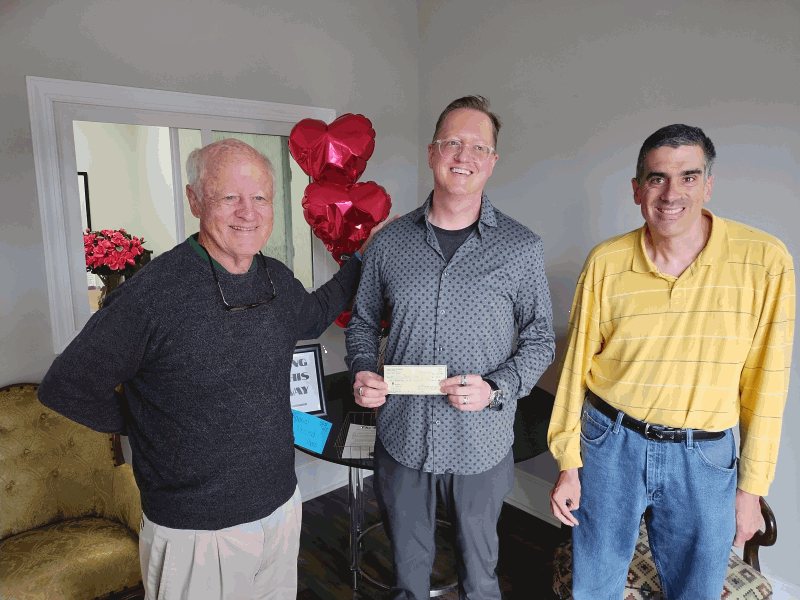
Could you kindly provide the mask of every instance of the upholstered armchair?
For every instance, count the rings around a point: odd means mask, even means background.
[[[754,537],[745,544],[743,553],[744,561],[732,550],[729,557],[728,567],[721,597],[725,600],[766,600],[773,597],[772,587],[770,583],[758,570],[760,566],[758,552],[759,546],[772,546],[777,538],[777,528],[774,514],[765,500],[761,497],[761,510],[765,523],[765,530],[756,533]],[[627,583],[622,600],[665,600],[650,549],[647,531],[643,520],[640,525],[639,537],[636,545],[633,559],[629,567]],[[566,542],[557,548],[554,561],[554,582],[553,589],[560,600],[571,600],[572,568],[572,542]]]
[[[118,436],[95,432],[44,407],[38,400],[36,384],[18,384],[0,388],[0,588],[2,599],[125,599],[143,596],[138,548],[138,536],[142,515],[140,498],[130,465],[124,465]]]

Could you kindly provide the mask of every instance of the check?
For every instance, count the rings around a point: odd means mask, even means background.
[[[423,366],[399,365],[385,365],[383,377],[389,387],[388,394],[420,395],[431,394],[444,395],[440,389],[440,382],[447,377],[447,365]]]

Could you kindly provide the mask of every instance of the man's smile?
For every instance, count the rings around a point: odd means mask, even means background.
[[[682,212],[685,207],[659,207],[657,209],[659,213],[669,216],[676,215]]]
[[[450,171],[453,173],[467,175],[471,175],[472,171],[463,168],[455,167],[451,167]]]

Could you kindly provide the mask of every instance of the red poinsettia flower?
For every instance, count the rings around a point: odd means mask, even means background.
[[[123,229],[115,230],[104,229],[99,231],[91,231],[87,229],[84,233],[84,249],[87,271],[101,275],[109,275],[115,272],[127,276],[133,274],[147,257],[142,246],[144,239],[132,236]]]
[[[114,270],[120,270],[125,267],[126,263],[125,257],[122,253],[118,252],[112,252],[106,259],[105,264],[110,268]]]

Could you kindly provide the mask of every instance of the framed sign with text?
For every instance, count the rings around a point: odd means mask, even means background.
[[[327,414],[323,383],[323,369],[320,343],[295,347],[291,367],[290,400],[292,409],[309,414],[320,416]]]

